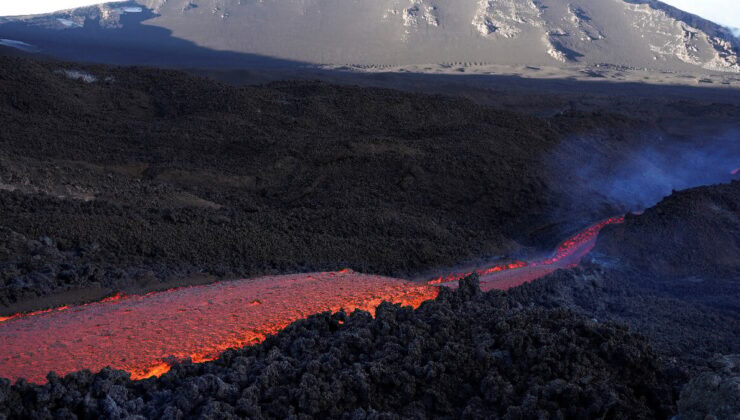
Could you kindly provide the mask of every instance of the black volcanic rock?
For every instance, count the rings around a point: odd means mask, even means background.
[[[716,357],[711,364],[711,370],[700,374],[683,387],[678,404],[680,418],[688,420],[712,418],[721,419],[735,419],[740,417],[740,354]]]
[[[661,129],[654,121],[617,114],[570,111],[543,119],[497,110],[460,99],[306,82],[237,88],[171,71],[0,58],[0,253],[0,304],[5,312],[56,305],[49,296],[71,302],[94,299],[117,290],[140,291],[215,279],[278,272],[353,268],[376,273],[405,274],[475,258],[527,251],[521,244],[552,244],[578,220],[592,220],[621,210],[597,192],[569,189],[573,181],[544,163],[554,149],[612,157],[624,156]],[[672,414],[680,386],[716,352],[727,354],[740,352],[738,313],[738,183],[677,193],[639,217],[628,217],[624,226],[605,229],[592,258],[581,268],[561,272],[505,293],[481,293],[475,276],[415,311],[383,303],[374,319],[365,312],[321,314],[299,321],[261,345],[230,351],[211,364],[179,364],[163,378],[133,382],[121,371],[78,372],[63,378],[50,374],[47,386],[0,381],[0,417],[23,418],[123,417],[137,415],[153,418],[466,417],[589,417],[660,418]],[[688,103],[676,107],[733,117],[737,107]],[[685,396],[691,408],[706,403],[706,385],[699,379]],[[626,324],[646,337],[638,337],[614,321]]]
[[[639,216],[628,215],[623,225],[608,226],[600,235],[595,252],[618,258],[621,262],[661,278],[712,277],[727,277],[740,276],[740,180],[729,184],[716,186],[711,188],[703,187],[676,192]]]
[[[629,215],[623,225],[609,226],[602,231],[594,250],[577,269],[561,271],[509,291],[509,298],[520,304],[569,309],[601,322],[609,321],[627,324],[635,331],[648,337],[653,347],[685,375],[692,376],[705,370],[715,354],[740,354],[740,217],[740,181],[676,192],[639,216]]]
[[[560,169],[547,164],[552,150],[582,150],[582,143],[571,139],[588,136],[591,152],[616,158],[630,154],[632,147],[647,140],[654,124],[644,119],[606,113],[570,112],[544,119],[500,110],[458,98],[412,94],[391,90],[330,85],[317,82],[283,82],[260,86],[235,87],[174,71],[139,68],[123,68],[0,57],[0,223],[4,228],[0,243],[11,233],[32,241],[48,237],[61,254],[36,257],[37,250],[15,248],[0,261],[0,314],[90,300],[115,291],[134,293],[215,280],[264,274],[353,268],[358,271],[406,276],[459,263],[531,251],[528,246],[551,247],[586,220],[595,220],[620,211],[597,191],[571,190]],[[738,106],[717,107],[728,116],[740,113]],[[57,296],[66,295],[65,302],[52,302]]]
[[[477,278],[469,278],[457,292],[448,291],[416,310],[386,303],[379,305],[375,319],[366,312],[319,314],[297,322],[259,345],[228,351],[216,362],[177,365],[161,378],[131,382],[125,373],[107,369],[95,375],[83,371],[61,378],[51,375],[46,386],[0,382],[0,414],[13,418],[56,416],[91,418],[142,415],[149,418],[236,418],[376,418],[380,417],[449,418],[590,418],[606,416],[617,418],[665,418],[673,411],[670,381],[645,341],[614,324],[597,324],[563,310],[512,309],[503,294],[496,292],[481,294],[476,286]]]

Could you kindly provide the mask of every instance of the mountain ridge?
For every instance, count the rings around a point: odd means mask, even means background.
[[[437,0],[387,0],[363,3],[334,0],[287,1],[263,0],[139,0],[94,6],[39,16],[0,18],[0,39],[28,33],[34,28],[55,29],[63,31],[90,31],[95,24],[112,31],[132,25],[133,15],[139,15],[141,26],[166,29],[172,36],[212,50],[254,54],[312,64],[341,65],[367,70],[404,66],[435,64],[434,72],[454,67],[481,68],[492,65],[567,66],[622,66],[628,68],[676,72],[721,72],[740,73],[740,42],[727,28],[655,0],[463,0],[453,7]],[[147,39],[138,39],[128,30],[126,40],[130,48],[144,48]],[[91,31],[90,43],[100,42]]]

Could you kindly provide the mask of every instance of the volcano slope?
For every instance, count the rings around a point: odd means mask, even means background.
[[[659,362],[644,340],[613,324],[597,324],[561,310],[521,309],[510,306],[502,292],[480,293],[476,277],[469,277],[454,293],[444,288],[437,299],[422,304],[417,310],[383,303],[377,309],[375,319],[366,312],[316,314],[294,324],[259,345],[228,351],[215,362],[177,365],[162,377],[132,382],[124,372],[105,369],[96,375],[84,370],[62,378],[50,373],[49,382],[41,387],[20,381],[11,386],[7,380],[0,380],[0,412],[12,418],[95,418],[101,416],[114,419],[140,414],[149,418],[373,418],[478,418],[567,417],[662,418],[672,412],[671,378],[662,372]]]
[[[535,244],[548,252],[563,238],[624,209],[593,189],[573,188],[560,167],[549,164],[553,149],[571,155],[588,145],[588,153],[608,161],[630,155],[638,144],[695,140],[689,136],[672,134],[665,120],[683,120],[700,108],[704,120],[737,121],[740,115],[738,104],[702,103],[662,98],[670,114],[650,117],[572,109],[548,118],[498,110],[462,99],[308,82],[236,87],[173,71],[138,68],[122,68],[0,57],[0,234],[0,315],[98,299],[118,291],[134,293],[185,285],[266,274],[336,270],[348,267],[357,271],[404,277],[461,263],[492,262],[507,256],[525,257]]]
[[[476,276],[463,279],[455,292],[442,288],[438,297],[414,310],[384,303],[379,306],[374,319],[366,312],[319,314],[295,323],[259,345],[226,352],[215,362],[177,364],[162,377],[132,382],[125,372],[106,369],[96,374],[84,371],[61,378],[51,373],[45,385],[0,381],[0,412],[12,418],[43,417],[119,417],[138,414],[162,418],[247,416],[255,418],[316,417],[332,418],[423,417],[485,418],[562,417],[667,418],[679,409],[690,418],[700,418],[733,407],[724,398],[733,398],[730,377],[717,366],[699,375],[679,392],[692,370],[702,370],[695,360],[714,351],[737,352],[738,324],[730,309],[705,303],[724,301],[736,304],[737,258],[717,258],[724,246],[731,255],[736,255],[738,196],[740,182],[679,192],[639,216],[628,216],[624,224],[605,228],[603,239],[597,242],[598,255],[585,267],[562,271],[506,292],[480,293]],[[680,290],[680,277],[714,261],[715,269],[703,271],[706,279],[728,280],[720,291],[696,285],[693,295]],[[638,336],[607,318],[622,319],[646,336]],[[679,258],[702,242],[706,248],[689,260]],[[712,392],[713,377],[719,377],[727,393]],[[656,264],[642,265],[648,248]],[[660,262],[677,259],[669,272]],[[700,352],[691,352],[688,345],[699,345]],[[650,347],[653,343],[660,349],[656,355]],[[616,259],[628,269],[617,269]],[[680,345],[690,335],[695,341]],[[693,368],[683,361],[694,360]],[[724,366],[734,359],[726,356]]]
[[[562,271],[512,290],[510,296],[521,304],[558,308],[566,308],[600,321],[611,321],[627,324],[634,330],[648,337],[656,351],[674,361],[674,365],[690,374],[704,370],[714,354],[735,354],[740,353],[740,233],[740,182],[734,181],[729,184],[697,188],[674,193],[640,216],[628,215],[624,224],[607,226],[602,232],[593,251],[577,269]]]

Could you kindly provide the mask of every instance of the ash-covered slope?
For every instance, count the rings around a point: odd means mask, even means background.
[[[87,8],[45,16],[8,19],[0,27],[0,37],[24,41],[66,58],[102,61],[156,62],[156,50],[173,64],[173,55],[196,46],[212,50],[259,55],[303,62],[378,68],[409,65],[439,65],[465,68],[490,65],[611,67],[626,69],[653,69],[672,72],[740,71],[738,63],[738,41],[727,29],[654,0],[462,0],[454,2],[435,0],[389,0],[350,2],[343,0],[141,0],[134,2]],[[115,46],[121,48],[128,58],[108,50]],[[198,67],[229,65],[202,61]],[[73,42],[85,48],[70,49],[65,43]],[[169,36],[186,42],[174,43]],[[237,59],[230,66],[239,66]]]
[[[609,227],[599,239],[596,252],[618,258],[620,263],[627,264],[660,277],[675,280],[693,278],[700,283],[703,278],[731,278],[740,276],[740,181],[710,188],[704,187],[677,192],[666,198],[656,207],[648,209],[640,216],[628,216],[622,226]]]
[[[740,248],[738,244],[740,224],[740,182],[735,181],[729,184],[697,188],[675,193],[639,216],[629,215],[623,225],[607,227],[603,230],[591,255],[591,260],[575,270],[563,271],[512,290],[511,294],[518,302],[575,310],[595,319],[625,323],[638,332],[648,337],[656,350],[677,360],[677,365],[690,371],[701,370],[714,354],[740,354]]]
[[[0,380],[0,414],[15,418],[121,418],[140,414],[148,418],[365,418],[602,418],[666,418],[674,411],[670,377],[663,373],[660,363],[644,340],[613,324],[596,324],[561,310],[513,309],[501,293],[480,294],[476,278],[468,278],[455,293],[446,290],[435,300],[424,303],[417,311],[384,303],[379,306],[374,319],[366,312],[315,315],[294,324],[259,345],[228,352],[215,362],[179,365],[160,378],[131,382],[125,373],[107,369],[95,375],[82,371],[63,378],[50,374],[48,385],[38,386],[20,382],[12,386],[5,380]]]

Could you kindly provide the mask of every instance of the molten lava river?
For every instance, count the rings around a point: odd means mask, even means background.
[[[168,372],[171,362],[189,358],[196,363],[215,359],[224,350],[260,342],[269,334],[273,334],[294,321],[317,312],[362,309],[372,312],[382,300],[418,307],[423,301],[436,297],[439,285],[456,287],[457,281],[471,273],[458,273],[424,283],[357,273],[350,270],[337,272],[285,275],[216,283],[209,285],[177,289],[140,296],[120,296],[89,304],[0,318],[0,376],[14,380],[22,377],[31,382],[44,383],[48,372],[53,371],[60,375],[83,369],[97,371],[107,366],[128,371],[135,380]],[[541,261],[512,263],[478,270],[483,290],[506,289],[578,263],[582,257],[592,249],[599,231],[607,224],[622,222],[623,218],[613,218],[594,225],[561,244],[552,257]]]

